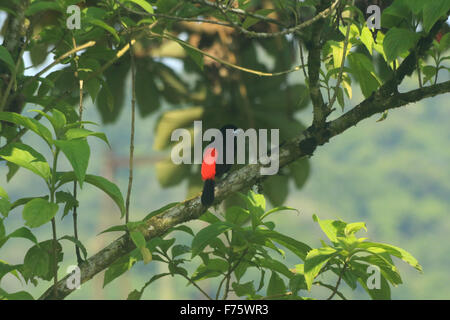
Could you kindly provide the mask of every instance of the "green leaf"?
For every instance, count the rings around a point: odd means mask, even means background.
[[[69,161],[73,168],[77,179],[80,184],[80,187],[82,187],[85,177],[87,168],[89,163],[90,151],[89,145],[85,139],[77,139],[75,140],[55,140],[54,143],[57,147],[61,149]]]
[[[4,198],[8,200],[9,200],[9,196],[6,191],[5,191],[3,187],[0,186],[0,197]]]
[[[117,226],[113,226],[99,233],[99,235],[104,233],[113,232],[123,231],[126,232],[128,231],[127,225],[115,225]]]
[[[12,293],[8,293],[2,289],[0,287],[0,298],[4,297],[5,298],[8,300],[34,300],[33,296],[29,293],[25,291],[20,291]]]
[[[242,28],[247,29],[249,28],[260,21],[259,19],[252,17],[248,16],[244,21],[242,25]],[[275,11],[274,9],[262,9],[255,11],[255,13],[264,16],[266,16],[271,13]]]
[[[209,211],[206,211],[205,213],[198,218],[198,220],[206,222],[210,224],[216,223],[217,222],[221,222],[221,220],[216,216]]]
[[[103,287],[104,287],[112,281],[127,271],[132,268],[132,267],[138,260],[138,259],[137,255],[139,251],[135,249],[128,255],[124,256],[120,258],[109,267],[106,271],[104,277]]]
[[[318,223],[322,230],[326,235],[333,243],[337,243],[337,237],[340,236],[344,236],[344,230],[347,224],[346,223],[342,221],[330,220],[320,220],[317,215],[313,214],[313,220]]]
[[[273,213],[280,211],[291,210],[299,212],[298,211],[298,210],[294,208],[286,206],[279,206],[281,207],[276,207],[268,211],[261,216],[261,220],[262,220],[266,217]]]
[[[355,223],[351,223],[346,225],[344,229],[344,233],[348,238],[348,236],[352,235],[361,229],[367,230],[366,226],[364,222],[359,222]]]
[[[155,132],[156,134],[153,147],[156,150],[161,150],[167,147],[171,143],[170,139],[173,131],[178,128],[189,127],[192,125],[193,121],[201,119],[204,109],[201,107],[192,107],[192,108],[173,110],[168,111],[163,113],[157,124]]]
[[[10,162],[27,169],[42,177],[47,181],[49,180],[51,174],[50,172],[50,168],[43,155],[35,150],[30,146],[20,143],[12,143],[0,149],[0,157]]]
[[[86,22],[104,29],[105,30],[111,34],[115,39],[117,43],[120,43],[120,39],[115,29],[107,24],[101,20],[94,18],[90,17],[86,17]]]
[[[58,210],[58,205],[54,203],[50,203],[49,201],[43,199],[35,198],[27,203],[24,207],[22,214],[24,220],[26,221],[25,224],[31,228],[35,228],[40,226],[50,221],[56,214]]]
[[[296,240],[288,236],[282,234],[275,231],[269,230],[258,230],[258,233],[262,233],[266,237],[267,237],[285,247],[288,249],[304,261],[306,259],[307,253],[312,249],[308,245],[302,242]]]
[[[406,52],[415,46],[417,42],[421,35],[407,29],[399,28],[391,28],[385,36],[383,43],[383,47],[386,55],[389,62],[394,60],[402,54]]]
[[[53,127],[56,134],[58,136],[60,131],[66,124],[66,119],[63,113],[56,109],[52,109],[52,116],[40,110],[34,109],[28,111],[33,111],[38,113],[47,118]]]
[[[62,191],[59,191],[55,193],[56,199],[56,203],[65,203],[63,214],[61,218],[61,220],[68,214],[70,210],[75,209],[73,208],[78,207],[78,202],[77,200],[71,193]]]
[[[143,234],[139,231],[132,231],[130,234],[130,236],[132,240],[133,241],[137,248],[142,248],[146,246],[146,242]]]
[[[0,60],[6,63],[12,75],[13,74],[15,73],[15,64],[9,52],[4,46],[0,46]]]
[[[305,278],[308,290],[310,290],[312,286],[313,281],[320,271],[325,264],[338,252],[336,249],[329,247],[322,247],[324,248],[313,249],[308,252],[304,265],[304,270]]]
[[[367,263],[370,265],[374,265],[379,267],[381,273],[392,285],[396,286],[402,284],[402,280],[398,270],[392,262],[392,261],[387,254],[372,254],[368,256],[361,256],[351,259],[354,261],[362,261]]]
[[[50,257],[47,251],[41,246],[35,245],[28,250],[25,256],[24,261],[24,272],[29,275],[33,276],[37,276],[42,278],[46,276],[50,268]]]
[[[348,59],[351,72],[360,84],[361,90],[365,97],[369,97],[380,85],[380,81],[375,73],[373,65],[370,59],[366,56],[360,53],[353,52],[348,55]]]
[[[242,225],[250,219],[249,211],[240,207],[236,206],[232,206],[226,209],[225,216],[226,221],[230,222],[236,225],[240,226]]]
[[[132,2],[138,5],[144,9],[147,13],[151,14],[155,13],[154,12],[153,8],[151,4],[144,0],[125,0],[128,2]]]
[[[3,221],[5,219],[1,218],[0,219],[0,247],[6,242],[5,237],[6,232]]]
[[[17,229],[10,234],[9,233],[8,238],[22,238],[27,239],[31,241],[36,244],[38,244],[37,238],[35,236],[29,229],[25,227],[22,227]]]
[[[67,140],[79,139],[80,138],[85,138],[89,136],[94,136],[99,138],[105,142],[110,147],[111,147],[107,138],[105,134],[101,132],[94,132],[90,130],[82,128],[71,128],[66,131],[65,136]]]
[[[59,11],[62,12],[62,9],[58,2],[50,1],[35,1],[26,9],[25,14],[26,16],[30,16],[39,12],[49,10]]]
[[[180,203],[178,202],[173,202],[166,205],[159,209],[153,211],[148,214],[143,220],[144,221],[145,221],[165,211],[166,211],[175,206]]]
[[[423,23],[425,31],[428,33],[436,22],[442,17],[446,16],[450,8],[450,1],[446,0],[434,0],[424,5],[423,12]]]
[[[271,203],[272,205],[277,206],[282,205],[285,201],[287,197],[288,193],[288,177],[280,175],[271,176],[263,182],[263,187],[264,193]]]
[[[185,245],[178,244],[174,246],[173,246],[171,250],[172,254],[172,258],[174,258],[183,254],[190,252],[190,247]]]
[[[265,200],[264,195],[255,193],[251,190],[250,189],[246,197],[240,193],[237,194],[241,196],[241,198],[246,202],[247,206],[247,207],[251,214],[257,216],[258,218],[262,216],[264,213],[266,209],[266,204]]]
[[[281,294],[286,293],[286,286],[283,280],[276,272],[272,272],[271,278],[270,278],[267,290],[267,296],[272,296]]]
[[[87,174],[85,177],[84,181],[88,183],[93,185],[103,191],[108,195],[109,195],[119,208],[121,213],[121,217],[123,217],[125,213],[125,207],[122,195],[120,189],[116,185],[105,178],[99,176]],[[74,181],[75,177],[73,172],[64,172],[59,174],[58,172],[59,176],[58,180],[60,181],[59,186],[71,181]]]
[[[151,71],[144,65],[142,66],[138,66],[135,77],[136,91],[136,100],[139,110],[141,117],[145,117],[151,113],[159,109],[161,105],[158,88],[155,82],[155,78],[151,75]]]
[[[368,265],[364,264],[356,263],[358,262],[353,261],[351,265],[352,269],[351,272],[357,274],[359,283],[370,296],[373,300],[391,300],[391,292],[390,287],[388,283],[384,277],[380,273],[380,287],[378,290],[377,288],[369,289],[367,285],[367,280],[372,275],[367,272]]]
[[[144,264],[146,264],[152,261],[153,258],[151,253],[149,249],[146,247],[142,247],[138,249],[140,250],[143,260]]]
[[[202,53],[191,48],[186,45],[185,44],[184,46],[182,42],[179,42],[182,46],[188,55],[203,72],[204,64],[204,57]]]
[[[234,291],[234,292],[238,297],[247,296],[252,296],[256,293],[255,290],[253,281],[251,281],[241,284],[234,282],[232,283],[232,287]]]
[[[127,299],[128,300],[140,300],[143,292],[139,291],[135,289],[136,290],[131,291],[128,296]]]
[[[34,199],[39,198],[46,200],[48,200],[49,196],[47,194],[46,196],[36,197],[29,197],[21,198],[12,203],[11,208],[11,210],[19,206],[24,205],[30,201]]]
[[[307,180],[310,172],[310,167],[309,160],[305,159],[302,159],[294,161],[293,163],[289,165],[289,169],[293,178],[297,188],[299,189],[303,187]]]
[[[266,257],[259,261],[259,263],[260,267],[269,269],[278,273],[282,274],[288,278],[291,279],[294,275],[284,264],[276,260],[269,258],[271,257]]]
[[[0,212],[5,218],[8,216],[10,209],[11,211],[11,206],[12,206],[8,199],[4,198],[0,198]]]
[[[422,266],[418,263],[417,259],[413,257],[410,253],[403,249],[392,245],[382,243],[368,242],[363,242],[358,245],[358,247],[375,253],[386,252],[398,258],[399,258],[413,267],[418,271],[422,272]]]
[[[234,226],[233,224],[226,222],[216,222],[200,230],[194,238],[191,245],[192,251],[192,258],[201,252],[212,240],[216,238],[221,234],[233,228]]]
[[[66,240],[70,241],[79,247],[82,252],[85,260],[86,260],[87,256],[87,251],[84,245],[79,240],[72,236],[66,235],[62,237],[58,240]]]
[[[10,122],[26,128],[36,133],[46,141],[50,147],[52,143],[52,135],[49,129],[36,120],[31,118],[25,117],[16,113],[12,112],[0,112],[0,120]]]

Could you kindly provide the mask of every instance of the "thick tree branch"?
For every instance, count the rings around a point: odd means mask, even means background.
[[[312,154],[316,147],[325,144],[331,138],[375,114],[416,102],[426,98],[450,92],[450,80],[443,83],[390,96],[380,96],[378,92],[365,100],[345,114],[321,127],[312,126],[296,137],[288,141],[280,148],[279,155],[280,168],[302,157]],[[187,200],[146,221],[146,226],[140,230],[147,240],[162,235],[168,230],[178,224],[198,218],[207,208],[202,205],[199,196]],[[90,258],[80,266],[81,272],[81,283],[85,283],[97,274],[108,267],[119,258],[132,251],[135,247],[128,234],[119,238]],[[215,191],[216,195],[215,203],[219,203],[235,192],[251,186],[257,182],[267,177],[260,174],[260,164],[246,166],[229,174],[226,179],[218,184]],[[58,282],[55,292],[50,288],[39,299],[63,299],[73,291],[66,286],[67,276]]]

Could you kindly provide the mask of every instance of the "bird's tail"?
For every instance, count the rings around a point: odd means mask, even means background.
[[[209,179],[205,180],[201,197],[201,203],[205,206],[211,206],[214,200],[214,195],[215,181],[212,179]]]

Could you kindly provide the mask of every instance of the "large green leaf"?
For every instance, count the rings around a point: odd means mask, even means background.
[[[98,188],[108,194],[120,209],[121,214],[122,218],[125,213],[125,207],[123,198],[122,194],[120,190],[116,185],[105,178],[99,176],[87,174],[85,177],[84,181]],[[75,176],[73,172],[58,172],[58,179],[59,183],[58,186],[62,186],[64,184],[75,180]]]
[[[0,60],[6,63],[12,75],[13,74],[15,73],[15,64],[9,52],[4,46],[0,46]]]
[[[104,141],[110,146],[109,142],[105,134],[101,132],[94,132],[90,130],[82,128],[70,128],[65,132],[65,136],[67,140],[71,140],[75,139],[84,138],[90,136],[94,136],[99,138]]]
[[[64,114],[58,110],[56,109],[52,109],[52,115],[50,115],[40,110],[32,109],[34,110],[30,110],[38,113],[47,118],[52,125],[57,136],[58,136],[61,130],[66,124],[66,118]]]
[[[344,231],[347,224],[346,223],[342,221],[332,220],[320,220],[317,215],[313,214],[313,220],[318,223],[322,230],[326,235],[333,243],[337,242],[337,237],[340,236],[345,236]]]
[[[61,11],[62,11],[62,9],[58,2],[50,1],[35,1],[29,6],[25,12],[25,15],[30,16],[39,12],[48,10]]]
[[[138,5],[144,9],[147,13],[151,14],[155,13],[154,12],[153,8],[151,4],[144,0],[124,0],[127,2],[132,2]]]
[[[99,27],[102,28],[108,32],[114,37],[118,44],[120,41],[120,39],[115,29],[107,24],[103,21],[102,20],[90,17],[86,17],[86,22]]]
[[[175,129],[180,128],[191,126],[194,120],[200,120],[203,113],[203,107],[194,107],[190,108],[166,111],[159,120],[155,132],[156,134],[153,146],[155,150],[162,150],[170,144],[170,140],[172,133]]]
[[[89,162],[90,153],[90,149],[86,139],[76,139],[74,140],[55,140],[54,143],[57,147],[61,149],[69,161],[73,168],[77,179],[80,184],[80,187],[82,187],[85,178],[86,172]]]
[[[106,271],[104,277],[103,287],[104,287],[112,281],[124,273],[132,268],[134,264],[138,261],[138,249],[134,249],[129,255],[124,256],[120,258],[109,267]]]
[[[192,241],[192,257],[194,257],[202,251],[212,240],[216,238],[221,234],[233,228],[235,226],[229,222],[217,222],[210,225],[199,231]]]
[[[415,46],[417,42],[420,37],[420,35],[410,30],[402,28],[391,28],[385,36],[383,43],[383,47],[388,60],[389,61],[393,61],[403,53],[407,52],[407,51]]]
[[[34,132],[44,139],[50,146],[52,143],[52,135],[49,129],[36,120],[32,118],[25,117],[19,114],[12,112],[0,112],[0,120],[10,122],[26,128]]]
[[[306,283],[309,291],[310,290],[314,279],[319,273],[323,266],[338,252],[336,249],[329,247],[322,247],[324,248],[313,249],[308,252],[304,265],[304,271]]]
[[[0,198],[0,213],[5,217],[7,217],[12,206],[9,200],[5,198]]]
[[[371,274],[367,272],[368,265],[362,264],[354,261],[350,264],[352,269],[348,271],[354,273],[358,276],[358,281],[365,291],[369,294],[372,299],[377,300],[391,300],[391,292],[389,284],[386,280],[383,275],[380,274],[380,288],[373,288],[369,289],[367,285],[367,281]]]
[[[54,203],[50,203],[49,201],[39,198],[35,198],[27,203],[24,207],[22,214],[24,220],[26,221],[24,224],[32,228],[38,227],[50,221],[56,214],[58,210],[58,205]]]
[[[379,87],[380,83],[375,73],[374,68],[372,63],[368,57],[360,53],[352,52],[348,56],[349,65],[352,73],[358,81],[360,85],[361,90],[365,97],[368,97]]]
[[[9,233],[8,238],[22,238],[27,239],[31,241],[36,244],[38,243],[37,239],[33,233],[29,229],[25,227],[20,227],[22,228],[17,229],[10,234]]]
[[[285,247],[291,251],[301,259],[304,261],[308,252],[312,249],[308,245],[283,234],[270,230],[258,230],[258,233],[262,233],[265,236]]]
[[[376,253],[381,253],[386,252],[393,256],[399,258],[413,267],[418,271],[422,272],[422,266],[418,263],[417,259],[413,257],[410,253],[403,249],[389,244],[370,242],[363,242],[358,245],[359,248],[363,248],[371,252]]]
[[[267,289],[267,296],[274,296],[280,294],[286,293],[286,286],[283,280],[276,272],[272,272],[272,273]]]
[[[0,157],[8,161],[17,165],[25,168],[33,172],[48,181],[51,175],[50,168],[43,155],[38,152],[30,146],[20,143],[12,143],[0,149]]]
[[[434,0],[432,1],[427,1],[427,5],[424,5],[423,12],[423,23],[425,31],[429,32],[438,19],[442,17],[447,16],[447,14],[450,9],[450,1],[446,0]]]
[[[43,277],[47,274],[50,267],[50,257],[48,253],[45,249],[40,246],[35,245],[28,250],[25,256],[24,261],[24,270],[27,274],[36,276]]]

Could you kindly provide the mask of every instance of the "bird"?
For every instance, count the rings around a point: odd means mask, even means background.
[[[233,134],[230,138],[234,139],[240,131],[235,125],[229,124],[224,126],[220,129],[223,139],[223,145],[221,149],[223,150],[222,160],[222,164],[216,163],[219,156],[219,151],[215,148],[209,148],[205,151],[202,163],[201,169],[201,173],[202,179],[204,183],[203,189],[201,197],[201,202],[203,205],[208,207],[211,206],[214,201],[214,197],[215,179],[222,176],[231,169],[232,165],[226,163],[227,146],[230,146],[229,138],[226,134],[227,129],[231,129]],[[236,154],[236,141],[233,145],[235,150],[234,154]]]

